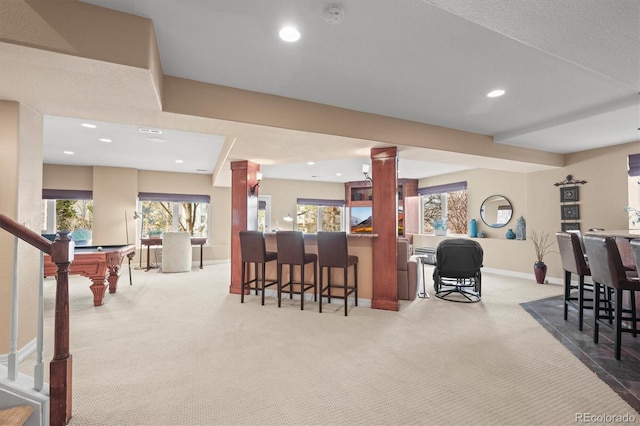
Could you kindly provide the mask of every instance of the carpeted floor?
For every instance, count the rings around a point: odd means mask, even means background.
[[[134,270],[132,287],[124,271],[117,294],[106,294],[104,306],[93,307],[87,278],[72,276],[70,280],[70,343],[73,356],[73,416],[70,425],[418,425],[548,425],[575,424],[580,413],[613,416],[640,415],[527,312],[520,304],[561,295],[561,285],[538,285],[534,281],[483,272],[483,301],[473,304],[452,303],[435,298],[402,302],[398,313],[351,306],[348,317],[344,317],[341,303],[323,304],[323,314],[317,312],[317,303],[309,302],[301,312],[298,301],[285,299],[281,309],[272,295],[262,307],[259,296],[251,295],[241,305],[239,295],[229,294],[229,264],[217,264],[179,274]],[[54,281],[45,280],[45,360],[51,360],[53,319]]]
[[[563,312],[563,296],[558,296],[521,304],[535,319],[601,379],[613,389],[635,409],[640,412],[640,337],[634,338],[631,334],[623,333],[621,361],[614,358],[614,342],[612,332],[608,327],[600,327],[599,344],[593,343],[593,316],[592,311],[586,309],[582,333],[578,328],[578,315],[575,309],[569,309],[568,321],[564,321]]]

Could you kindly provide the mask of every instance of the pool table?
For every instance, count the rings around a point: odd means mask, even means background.
[[[74,260],[70,263],[69,275],[80,275],[89,278],[92,282],[90,288],[94,296],[94,306],[98,306],[102,305],[108,282],[109,292],[114,294],[117,289],[117,285],[120,272],[120,268],[125,257],[131,261],[135,254],[135,245],[105,245],[101,246],[76,246],[74,250]],[[57,272],[57,266],[51,261],[51,257],[45,253],[44,258],[44,276],[56,276]]]

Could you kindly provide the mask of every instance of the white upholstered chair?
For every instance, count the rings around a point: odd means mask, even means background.
[[[162,238],[162,272],[187,272],[191,270],[192,264],[192,249],[190,235],[188,232],[164,232]]]

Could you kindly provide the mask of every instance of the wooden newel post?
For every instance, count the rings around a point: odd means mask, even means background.
[[[55,315],[54,355],[50,365],[50,424],[54,426],[67,425],[72,416],[72,357],[69,351],[69,307],[68,286],[69,266],[74,257],[74,243],[69,237],[68,232],[61,231],[51,247],[51,259],[57,266],[57,277]]]

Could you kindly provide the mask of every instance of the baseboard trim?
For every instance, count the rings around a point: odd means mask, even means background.
[[[37,346],[37,341],[38,340],[34,339],[28,343],[22,348],[18,350],[17,356],[18,362],[21,362],[35,351]],[[0,354],[0,364],[8,364],[9,354],[7,353],[5,354]]]
[[[481,272],[487,272],[494,273],[499,275],[510,276],[523,279],[531,280],[535,281],[535,277],[534,273],[530,274],[499,269],[482,267]],[[551,277],[547,277],[546,281],[551,284],[564,284],[564,280],[559,278]]]

